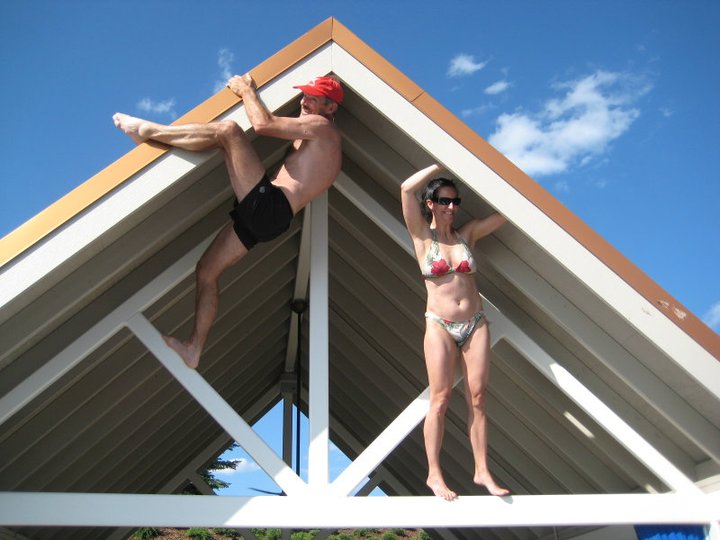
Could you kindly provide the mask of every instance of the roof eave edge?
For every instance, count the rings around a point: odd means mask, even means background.
[[[167,146],[155,143],[145,143],[136,147],[53,203],[23,224],[0,239],[0,269],[61,227],[69,221],[161,157],[169,150]],[[262,87],[293,65],[314,52],[332,40],[332,31],[335,21],[332,16],[298,38],[272,56],[250,70],[258,87]],[[176,120],[173,124],[184,124],[194,122],[204,123],[214,120],[238,104],[242,100],[226,87]]]

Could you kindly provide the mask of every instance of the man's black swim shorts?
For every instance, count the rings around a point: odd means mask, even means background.
[[[233,210],[229,214],[233,221],[233,227],[240,240],[249,251],[253,246],[259,242],[269,241],[277,237],[288,229],[293,217],[293,211],[283,191],[271,182],[265,174],[255,187],[239,203],[236,199]]]

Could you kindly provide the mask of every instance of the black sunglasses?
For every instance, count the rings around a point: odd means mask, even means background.
[[[449,206],[451,203],[455,206],[461,205],[461,197],[449,198],[451,197],[435,197],[431,199],[431,200],[438,204],[445,206]]]

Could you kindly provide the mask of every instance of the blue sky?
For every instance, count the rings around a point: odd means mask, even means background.
[[[112,126],[111,116],[116,110],[168,123],[203,101],[234,73],[243,73],[332,15],[520,166],[677,299],[716,330],[720,329],[719,241],[720,224],[720,106],[720,38],[720,2],[713,0],[525,0],[457,2],[390,1],[302,2],[281,1],[79,0],[62,2],[6,0],[0,4],[0,100],[3,104],[0,158],[2,163],[0,235],[6,234],[130,150],[133,144]]]

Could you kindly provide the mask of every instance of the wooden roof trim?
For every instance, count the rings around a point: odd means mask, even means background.
[[[150,142],[142,144],[132,150],[49,206],[0,240],[0,268],[82,212],[159,158],[167,152],[168,146]],[[331,34],[333,19],[329,18],[251,70],[258,87],[261,87],[298,62],[331,40]],[[172,124],[184,124],[193,122],[204,123],[214,120],[238,104],[242,100],[228,89],[223,89],[178,119]]]
[[[333,41],[340,46],[390,86],[497,173],[603,262],[632,287],[720,361],[720,337],[578,217],[465,124],[332,16],[321,23],[251,70],[257,84],[261,87],[327,43]],[[0,240],[0,267],[9,262],[163,155],[168,148],[154,143],[145,143],[132,150]],[[227,89],[223,89],[173,123],[208,122],[218,117],[239,103],[241,99]]]
[[[720,361],[720,337],[688,309],[674,298],[619,251],[552,195],[474,131],[340,23],[333,20],[333,40],[356,59],[414,105],[424,114],[493,170],[617,274],[623,280]]]
[[[617,274],[623,280],[720,361],[720,336],[646,274],[611,244],[563,204],[474,131],[425,92],[415,100],[414,105],[506,181]]]

